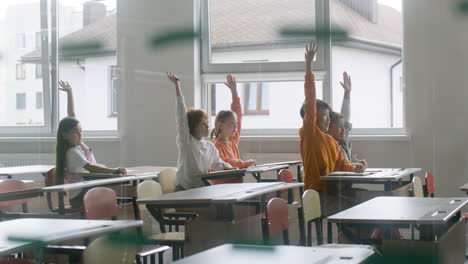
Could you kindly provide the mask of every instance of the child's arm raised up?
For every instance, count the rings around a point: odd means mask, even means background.
[[[74,107],[74,100],[73,95],[72,88],[68,82],[69,81],[61,81],[63,80],[59,81],[59,90],[64,91],[67,93],[67,115],[74,118],[76,117]]]
[[[177,144],[181,144],[188,141],[190,137],[190,130],[188,124],[187,111],[185,102],[180,87],[180,81],[177,76],[172,73],[173,72],[168,72],[167,75],[169,80],[174,84],[176,92],[176,121],[177,133],[176,140]]]
[[[352,88],[351,79],[347,72],[343,72],[343,82],[340,82],[340,83],[344,90],[344,94],[341,109],[341,114],[343,115],[345,122],[350,122],[350,96]]]
[[[312,62],[315,56],[317,49],[315,42],[313,42],[308,46],[306,46],[305,60],[306,66],[304,89],[305,95],[305,100],[304,107],[305,115],[303,121],[304,129],[311,128],[309,129],[316,128],[316,111],[317,113],[316,104],[316,90],[314,76],[312,72]]]
[[[229,88],[231,92],[232,98],[231,110],[236,113],[237,117],[237,131],[234,137],[235,140],[238,145],[240,138],[240,134],[242,127],[242,111],[237,89],[237,83],[235,77],[230,74],[229,73],[226,77],[226,81],[224,84]]]

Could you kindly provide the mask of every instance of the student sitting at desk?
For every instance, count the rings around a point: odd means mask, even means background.
[[[343,82],[340,83],[344,90],[343,99],[341,109],[341,114],[333,111],[330,114],[330,121],[329,128],[327,132],[330,135],[337,141],[341,152],[348,161],[353,162],[352,157],[351,149],[352,145],[349,139],[349,134],[352,128],[352,124],[350,122],[350,117],[351,113],[350,106],[352,85],[351,81],[351,77],[345,71],[343,74]],[[363,166],[368,167],[367,161],[363,160],[355,160],[363,165]]]
[[[169,72],[167,75],[170,81],[174,84],[176,92],[176,120],[177,130],[176,141],[178,149],[178,156],[176,180],[176,191],[194,188],[205,186],[200,178],[195,178],[194,175],[206,174],[210,169],[217,170],[232,169],[232,166],[220,159],[219,153],[214,144],[204,138],[208,136],[209,132],[209,126],[207,113],[200,109],[190,109],[187,111],[184,99],[180,87],[180,81],[174,74]]]
[[[240,159],[240,156],[238,146],[240,138],[242,119],[242,113],[240,101],[237,90],[237,85],[236,80],[230,73],[227,77],[227,81],[225,84],[231,91],[232,99],[231,110],[223,110],[218,113],[215,120],[215,127],[212,131],[211,136],[212,142],[218,150],[221,158],[226,162],[236,168],[246,168],[251,166],[255,166],[255,160],[250,160],[244,161]],[[235,178],[217,179],[211,181],[215,184],[230,183],[243,183],[243,177],[236,177]]]
[[[339,149],[338,144],[335,139],[326,133],[329,126],[329,115],[330,107],[325,102],[316,99],[316,92],[314,76],[312,72],[311,65],[317,49],[315,43],[311,43],[306,49],[305,57],[306,63],[306,71],[304,88],[305,92],[305,101],[301,110],[301,115],[303,119],[303,126],[299,129],[300,138],[301,154],[303,162],[305,175],[304,181],[306,190],[311,189],[318,191],[322,205],[322,215],[327,216],[339,210],[339,200],[337,196],[333,194],[328,194],[324,182],[320,180],[320,176],[328,175],[332,171],[346,171],[361,172],[365,170],[363,164],[353,164],[344,158]]]
[[[56,184],[70,183],[82,181],[82,177],[77,174],[81,172],[116,173],[126,174],[126,170],[123,168],[109,168],[96,164],[96,161],[89,147],[84,144],[82,140],[82,130],[81,125],[75,117],[74,104],[73,100],[72,89],[68,82],[60,81],[59,84],[61,88],[60,89],[67,92],[68,102],[67,108],[69,117],[62,119],[59,124],[57,135],[56,158]],[[73,191],[69,193],[70,205],[75,208],[81,207],[82,199],[85,193],[84,189],[83,191]]]

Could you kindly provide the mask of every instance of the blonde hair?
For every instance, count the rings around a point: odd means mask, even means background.
[[[225,122],[226,120],[227,119],[231,117],[236,117],[236,113],[230,110],[221,110],[217,115],[215,120],[215,124],[210,136],[211,138],[212,139],[217,138],[219,135],[221,131],[220,130],[217,126],[218,122]]]

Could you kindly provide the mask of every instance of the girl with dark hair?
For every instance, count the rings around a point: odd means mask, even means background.
[[[67,108],[69,117],[62,119],[59,124],[57,135],[56,158],[56,184],[70,183],[82,181],[82,177],[78,173],[89,171],[89,172],[126,174],[126,170],[123,168],[108,168],[97,164],[91,149],[82,142],[82,130],[81,125],[77,119],[75,119],[74,104],[71,86],[67,82],[59,81],[60,90],[67,92],[68,102]],[[85,192],[71,191],[69,194],[70,205],[75,208],[81,207],[82,199]]]

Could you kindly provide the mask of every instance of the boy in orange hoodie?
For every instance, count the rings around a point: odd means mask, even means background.
[[[330,122],[329,114],[331,109],[328,104],[316,98],[316,90],[314,76],[311,65],[317,50],[315,43],[311,43],[310,46],[306,46],[305,60],[306,62],[306,71],[304,88],[305,96],[305,101],[300,113],[303,119],[303,126],[299,129],[300,139],[301,154],[303,162],[305,177],[304,176],[305,189],[312,189],[318,191],[320,196],[322,213],[325,217],[339,211],[340,207],[340,198],[336,195],[327,191],[324,181],[320,180],[320,176],[325,176],[334,171],[342,171],[363,172],[365,168],[363,164],[354,164],[345,159],[340,150],[336,140],[326,133]]]

